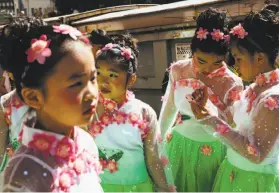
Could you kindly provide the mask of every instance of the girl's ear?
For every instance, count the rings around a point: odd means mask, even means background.
[[[41,90],[28,88],[22,88],[21,93],[25,103],[29,106],[37,110],[41,109],[43,107],[44,103],[44,96]]]
[[[128,83],[128,87],[132,88],[131,87],[133,86],[136,81],[137,77],[135,73],[131,75]]]

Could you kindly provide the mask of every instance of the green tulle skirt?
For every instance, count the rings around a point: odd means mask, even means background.
[[[278,176],[270,174],[261,173],[255,172],[245,171],[235,167],[226,159],[225,159],[223,163],[221,165],[217,174],[213,187],[213,192],[279,192],[279,180]]]
[[[177,132],[173,130],[172,133],[172,137],[169,142],[165,142],[165,146],[169,159],[170,164],[172,171],[175,184],[178,192],[210,192],[216,176],[218,169],[220,165],[224,159],[226,153],[226,149],[224,145],[218,141],[210,142],[200,142],[194,141],[183,136]]]
[[[154,186],[150,179],[146,180],[148,181],[139,184],[131,185],[125,185],[111,184],[107,184],[101,183],[102,189],[103,187],[104,192],[154,192]]]

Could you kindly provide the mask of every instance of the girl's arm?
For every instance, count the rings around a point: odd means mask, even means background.
[[[164,170],[164,164],[160,158],[159,149],[157,141],[157,137],[161,137],[160,131],[157,128],[157,118],[155,113],[152,109],[150,110],[149,111],[149,118],[150,116],[149,123],[150,129],[147,136],[144,139],[144,150],[147,168],[150,175],[155,185],[158,192],[169,192],[169,189]]]
[[[201,122],[206,125],[210,125],[213,129],[209,130],[209,127],[207,127],[209,132],[216,135],[228,146],[232,148],[240,154],[256,164],[261,163],[267,156],[274,146],[276,141],[279,137],[279,112],[278,108],[279,104],[279,95],[271,95],[262,99],[261,99],[252,112],[251,112],[253,117],[251,125],[248,126],[248,124],[240,125],[234,129],[225,122],[216,116],[211,116],[207,109],[196,104],[192,102],[193,109],[198,118],[202,118]],[[267,101],[271,99],[270,104],[277,104],[273,107],[268,105],[269,101]]]

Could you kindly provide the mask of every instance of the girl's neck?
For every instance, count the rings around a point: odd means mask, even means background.
[[[117,98],[113,99],[117,104],[119,108],[127,99],[127,89],[124,93]]]
[[[50,119],[46,116],[43,116],[39,114],[41,113],[37,113],[37,120],[35,126],[35,128],[59,134],[73,138],[73,126],[69,126],[61,124]]]

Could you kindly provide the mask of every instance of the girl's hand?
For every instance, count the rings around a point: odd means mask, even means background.
[[[186,97],[189,102],[190,102],[192,110],[196,118],[197,119],[201,119],[206,117],[210,115],[210,114],[207,108],[206,107],[206,103],[208,99],[208,91],[207,87],[203,87],[203,88],[195,90],[192,94],[193,95],[189,96]]]

